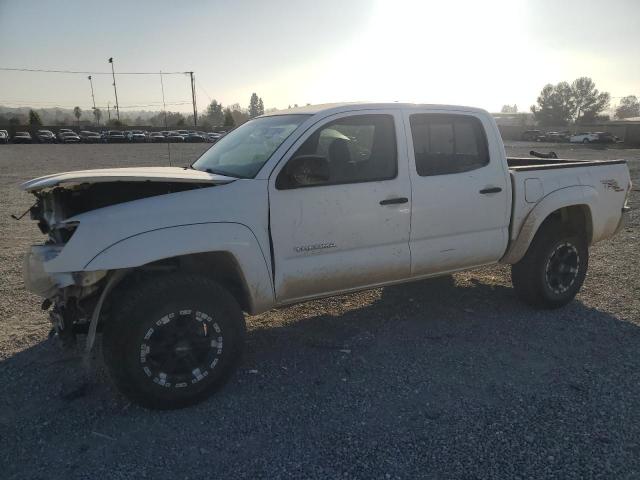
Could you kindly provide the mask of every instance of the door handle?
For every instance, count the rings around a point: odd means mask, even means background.
[[[399,197],[397,198],[386,199],[379,202],[381,206],[382,205],[403,204],[408,202],[408,198],[404,197]]]
[[[497,193],[502,191],[502,188],[500,187],[489,187],[487,188],[482,189],[478,192],[481,194],[486,194]]]

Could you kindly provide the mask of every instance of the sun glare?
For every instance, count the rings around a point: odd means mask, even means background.
[[[506,59],[516,59],[527,54],[528,43],[517,29],[522,10],[520,1],[492,1],[488,2],[468,1],[441,2],[403,0],[390,2],[380,1],[375,8],[368,25],[356,41],[337,49],[319,77],[310,85],[308,95],[316,101],[355,99],[379,101],[399,101],[473,104],[489,108],[509,97],[504,84],[509,83],[516,89],[513,81],[506,82]]]

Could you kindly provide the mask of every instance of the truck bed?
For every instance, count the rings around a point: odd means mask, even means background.
[[[508,157],[507,162],[510,170],[521,171],[544,170],[549,169],[568,168],[622,164],[627,162],[624,160],[587,160],[565,159],[548,159],[521,157]]]
[[[512,184],[512,215],[510,229],[510,237],[513,242],[524,229],[538,228],[535,223],[536,218],[544,219],[550,213],[549,208],[554,209],[565,204],[588,208],[591,225],[591,244],[613,235],[619,224],[629,183],[629,174],[625,160],[595,160],[589,161],[568,159],[507,158],[507,162]],[[525,221],[534,222],[534,227],[525,225]],[[530,216],[531,212],[537,208],[537,212]]]

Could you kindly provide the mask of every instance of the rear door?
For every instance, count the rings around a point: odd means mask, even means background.
[[[489,141],[486,132],[493,132],[493,125],[483,117],[473,114],[411,110],[406,113],[405,122],[408,127],[409,161],[412,186],[412,216],[411,229],[412,275],[419,276],[465,268],[496,262],[504,254],[507,244],[510,213],[510,182],[504,164],[504,149],[495,138]]]
[[[275,290],[278,302],[284,302],[369,286],[410,277],[409,231],[410,223],[410,187],[401,111],[370,111],[338,114],[322,121],[308,132],[292,147],[290,155],[282,161],[269,180],[270,222],[274,259]],[[329,172],[328,180],[308,185],[304,179],[291,183],[280,181],[287,171],[286,165],[292,159],[310,155],[326,159]]]

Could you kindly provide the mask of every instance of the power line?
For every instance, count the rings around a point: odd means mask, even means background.
[[[66,104],[62,105],[55,102],[25,101],[0,101],[0,106],[3,106],[11,108],[30,107],[37,107],[41,109],[66,108],[72,108],[76,106],[80,106],[86,109],[91,109],[91,106],[84,105],[76,105]],[[120,105],[120,109],[150,107],[159,107],[163,105],[162,101],[153,103],[137,105]],[[178,101],[176,102],[167,102],[166,105],[174,106],[185,105],[191,105],[192,101]],[[106,105],[95,105],[99,108],[106,108]],[[17,107],[10,107],[14,105]]]
[[[211,97],[208,93],[204,88],[200,82],[196,79],[196,82],[199,87],[205,94],[209,100],[210,104],[212,102],[212,98]]]
[[[0,71],[9,71],[28,72],[51,73],[73,74],[102,75],[112,75],[112,72],[77,71],[65,70],[30,69],[26,68],[12,68],[0,67]],[[158,75],[158,72],[119,72],[115,75]],[[163,75],[185,75],[191,72],[162,72]]]

